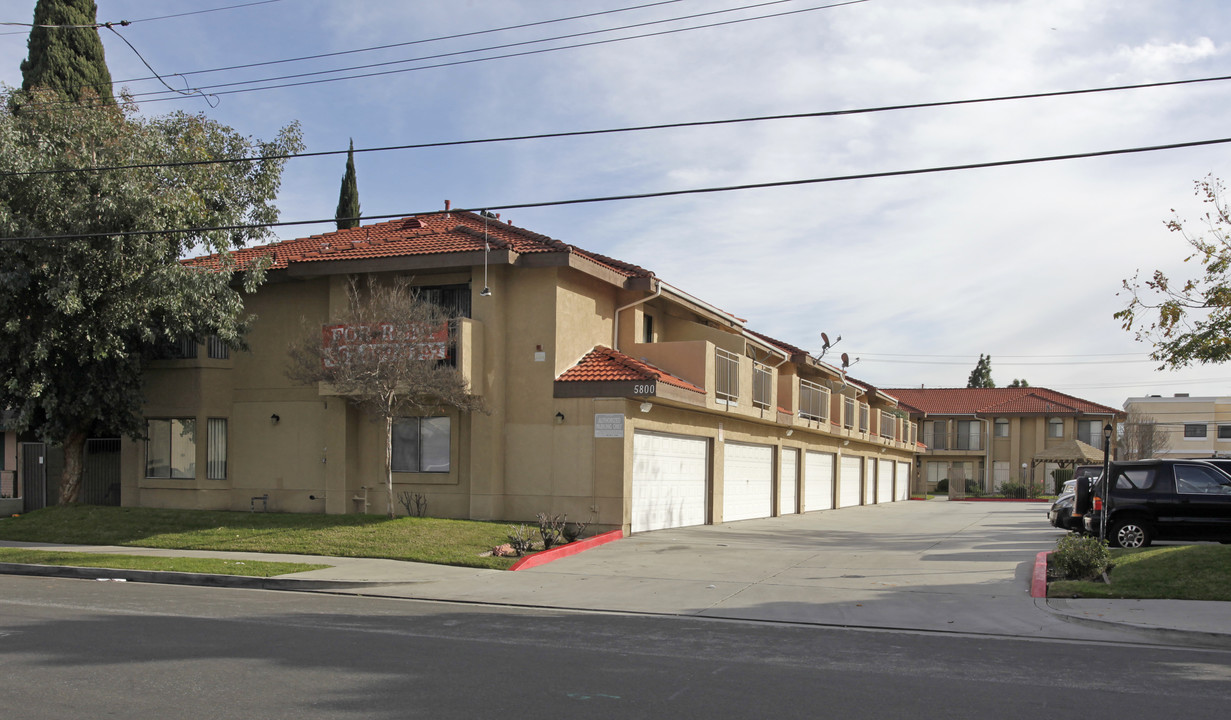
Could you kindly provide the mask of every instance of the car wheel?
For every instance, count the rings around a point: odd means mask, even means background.
[[[1108,538],[1113,546],[1124,548],[1140,548],[1149,546],[1152,539],[1150,529],[1142,522],[1134,519],[1114,521]]]

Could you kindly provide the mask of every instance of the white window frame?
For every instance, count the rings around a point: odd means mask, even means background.
[[[1053,418],[1048,419],[1047,437],[1053,439],[1064,438],[1064,422],[1063,418]],[[1058,431],[1054,430],[1058,427]]]
[[[996,418],[993,423],[993,427],[994,437],[999,438],[1006,438],[1010,437],[1010,429],[1011,427],[1009,418]]]

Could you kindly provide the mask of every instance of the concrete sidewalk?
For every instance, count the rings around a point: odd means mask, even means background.
[[[370,559],[22,544],[28,547],[118,553],[328,563],[330,568],[270,579],[185,576],[112,570],[84,572],[76,576],[104,577],[530,607],[676,615],[848,627],[896,629],[1017,637],[1159,643],[1231,648],[1231,616],[1225,603],[1105,600],[1046,600],[1029,597],[1036,553],[1052,549],[1060,533],[1047,524],[1044,504],[906,502],[640,534],[527,570],[508,572]],[[44,569],[41,574],[71,575],[72,569]]]

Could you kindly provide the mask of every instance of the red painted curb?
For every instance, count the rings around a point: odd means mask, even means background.
[[[1031,598],[1047,598],[1047,561],[1050,551],[1044,551],[1038,553],[1036,557],[1036,561],[1032,577],[1031,590]]]
[[[514,571],[532,568],[549,563],[557,559],[577,554],[589,549],[623,538],[623,530],[613,530],[593,537],[559,546],[524,557],[512,565],[509,570]]]

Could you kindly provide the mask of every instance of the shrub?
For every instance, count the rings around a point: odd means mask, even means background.
[[[983,493],[983,488],[977,480],[971,479],[965,480],[966,494],[973,497],[982,497]]]
[[[508,535],[509,544],[518,557],[533,550],[533,544],[526,524],[510,526],[510,532]]]
[[[1093,580],[1102,575],[1109,567],[1110,554],[1107,543],[1095,537],[1084,536],[1078,533],[1069,533],[1058,540],[1056,549],[1050,556],[1050,565],[1055,574],[1063,579],[1074,580]]]
[[[1059,495],[1065,482],[1073,478],[1074,472],[1074,468],[1058,468],[1052,471],[1051,475],[1053,479],[1054,487],[1054,494]]]
[[[1008,482],[1001,486],[999,491],[1004,497],[1009,498],[1025,499],[1028,495],[1029,490],[1024,484],[1012,482]]]
[[[948,489],[949,482],[947,478],[938,481],[937,486],[936,484],[935,492],[940,493],[946,493]]]
[[[538,523],[540,533],[543,543],[543,549],[547,550],[556,545],[560,544],[563,539],[563,530],[566,523],[566,516],[555,515],[551,515],[547,513],[538,513],[536,516]]]

